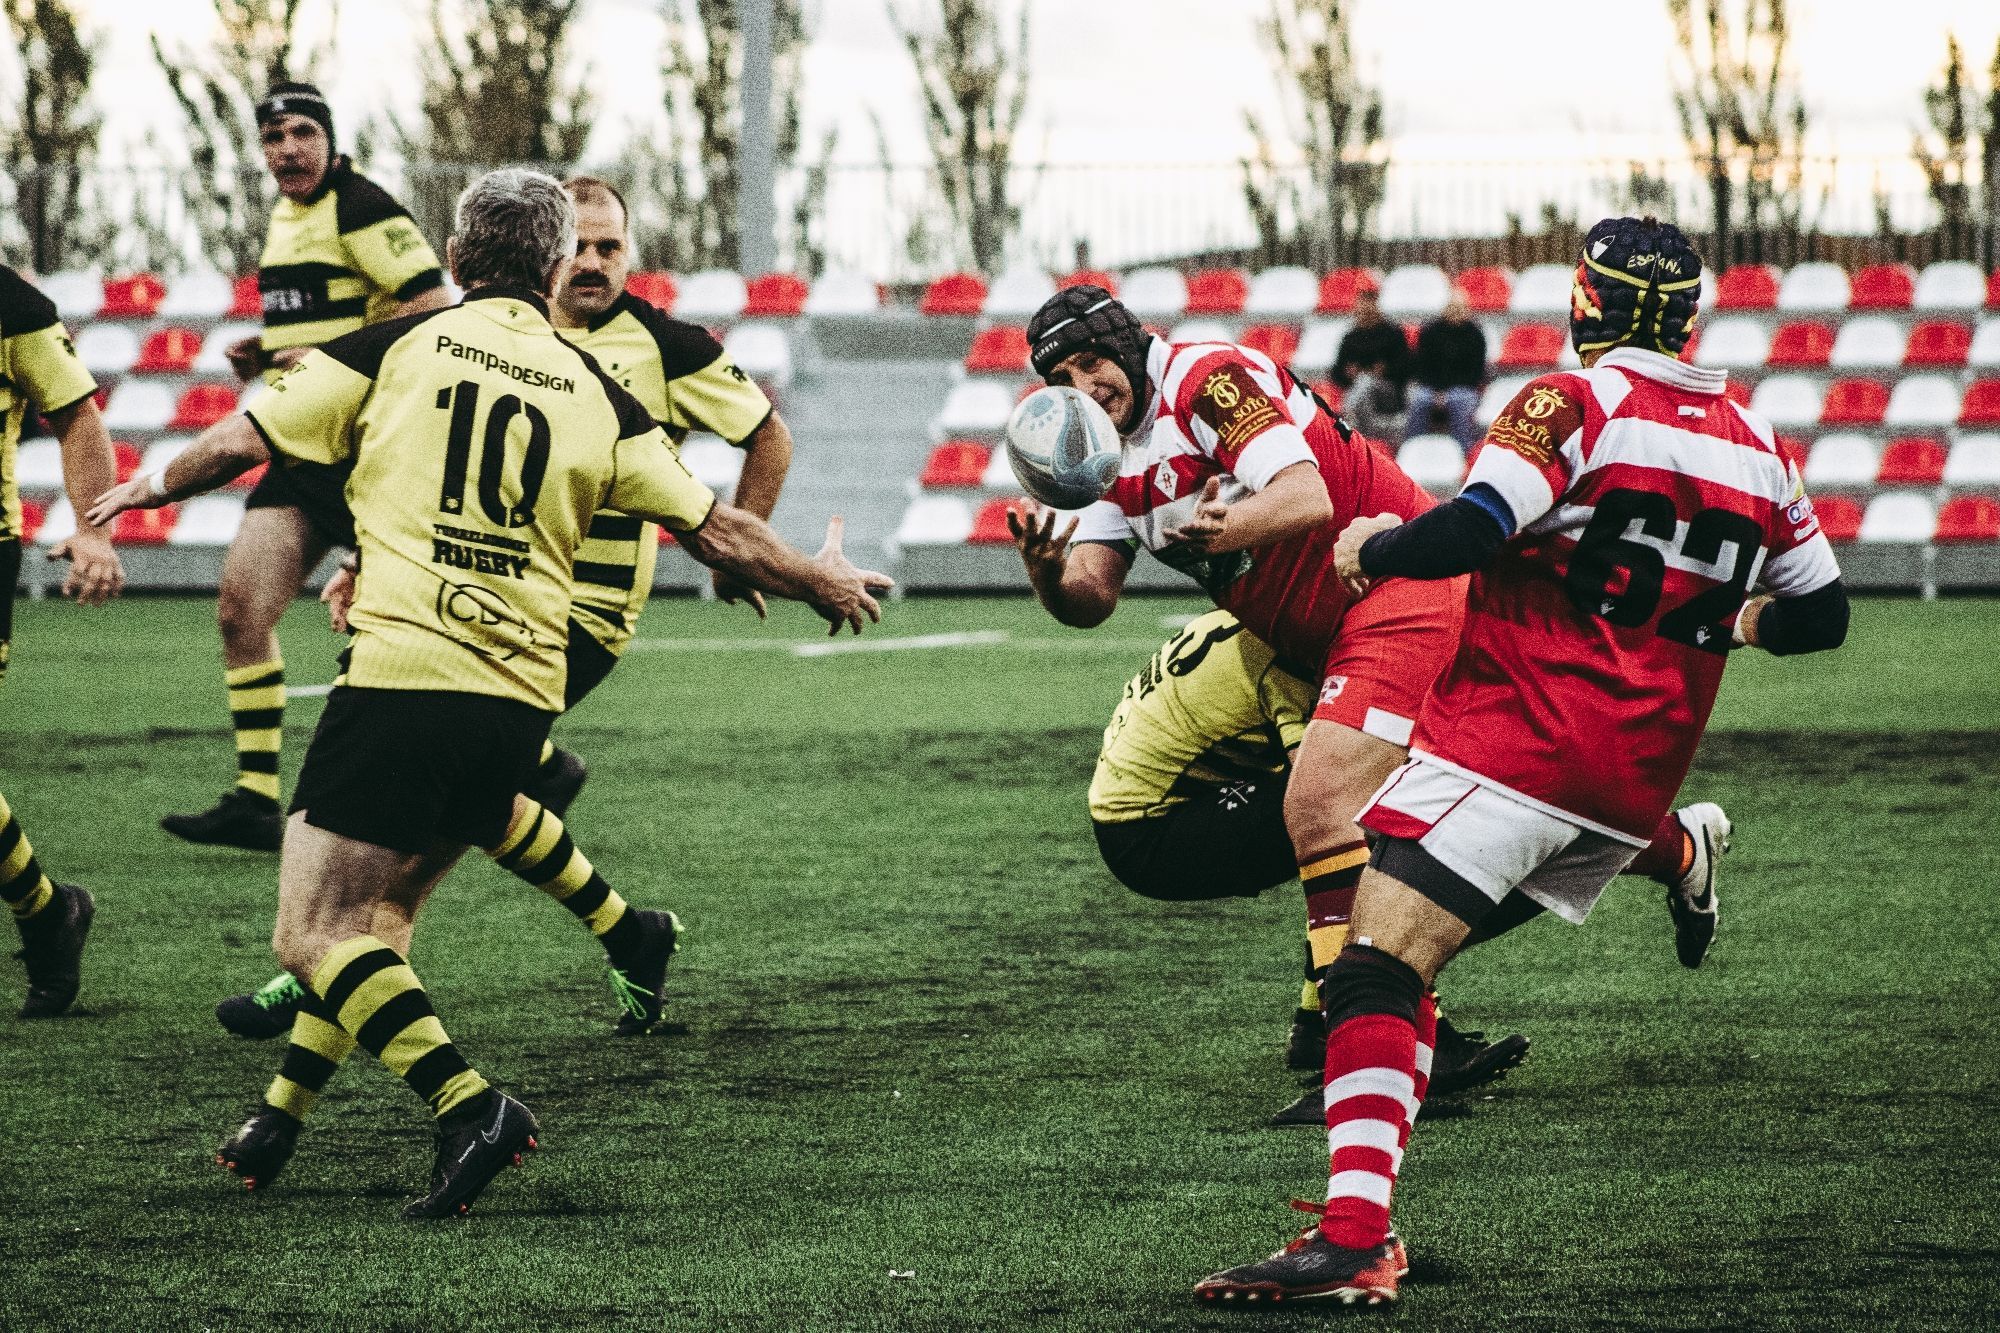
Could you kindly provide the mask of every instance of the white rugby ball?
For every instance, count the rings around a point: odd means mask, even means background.
[[[1090,396],[1071,386],[1047,386],[1032,392],[1017,405],[1006,427],[1006,448],[1014,473],[1026,491],[1041,503],[1063,510],[1081,509],[1105,496],[1118,472],[1122,443],[1112,420]]]

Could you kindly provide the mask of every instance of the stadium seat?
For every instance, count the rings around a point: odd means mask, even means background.
[[[36,284],[42,292],[57,308],[59,316],[74,329],[78,323],[96,317],[104,304],[104,283],[100,274],[83,270],[66,270],[44,277]]]
[[[680,280],[672,311],[677,317],[694,322],[734,319],[740,315],[747,301],[747,285],[739,274],[731,270],[711,269],[701,271]]]
[[[814,282],[804,308],[805,315],[820,317],[843,317],[872,315],[880,310],[882,303],[880,287],[871,279],[858,273],[834,271],[824,274]]]
[[[1774,438],[1774,443],[1780,456],[1793,468],[1802,473],[1807,462],[1808,446],[1797,437],[1778,433]]]
[[[1020,375],[1028,373],[1030,350],[1024,327],[1009,324],[992,326],[978,331],[973,337],[963,364],[967,373]]]
[[[1851,296],[1848,275],[1839,265],[1823,262],[1797,264],[1785,274],[1778,291],[1777,308],[1786,311],[1834,311],[1847,309]]]
[[[1895,320],[1882,316],[1864,316],[1845,320],[1832,342],[1830,354],[1825,354],[1819,363],[1842,369],[1891,367],[1902,364],[1908,340],[1903,329]]]
[[[148,319],[153,318],[165,294],[164,285],[157,276],[150,273],[138,273],[107,279],[104,284],[104,300],[97,317],[103,319]]]
[[[1435,494],[1454,493],[1457,489],[1466,471],[1466,456],[1454,438],[1444,434],[1423,434],[1409,438],[1396,453],[1396,461],[1401,470],[1420,486]]]
[[[1913,303],[1915,275],[1908,266],[1900,264],[1884,264],[1862,268],[1852,278],[1850,308],[1857,310],[1908,310]]]
[[[678,295],[676,279],[671,274],[658,271],[641,270],[629,272],[625,290],[637,299],[647,302],[665,312],[675,313]]]
[[[1469,306],[1474,312],[1493,313],[1505,311],[1509,308],[1512,280],[1507,270],[1496,266],[1480,266],[1461,270],[1456,276],[1454,284],[1466,297]]]
[[[1014,540],[1007,523],[1007,514],[1018,502],[1018,497],[993,497],[982,504],[973,519],[971,530],[966,539],[968,543],[976,545],[1010,545]]]
[[[1855,540],[1860,530],[1863,514],[1860,504],[1855,499],[1845,496],[1835,495],[1813,500],[1814,509],[1824,534],[1830,542],[1838,544],[1850,543]]]
[[[21,503],[21,521],[20,540],[25,544],[35,543],[45,520],[46,512],[40,504],[33,500],[23,499]]]
[[[1963,261],[1939,261],[1926,266],[1917,276],[1913,296],[1913,307],[1920,312],[1973,311],[1981,306],[1985,298],[1986,276],[1976,264]]]
[[[935,427],[943,437],[962,435],[992,436],[1003,430],[1014,406],[1015,396],[1009,387],[989,379],[970,379],[955,385],[946,399]]]
[[[802,278],[788,273],[767,273],[750,280],[746,285],[746,296],[742,314],[745,318],[788,319],[801,316],[810,288]]]
[[[140,466],[142,457],[140,450],[133,444],[122,440],[113,442],[115,473],[118,481],[122,482],[135,475]]]
[[[959,272],[945,275],[934,280],[928,285],[919,302],[919,313],[926,316],[975,317],[980,314],[986,302],[988,290],[984,279],[976,274]]]
[[[15,477],[20,490],[26,492],[60,492],[64,486],[60,444],[52,439],[41,439],[20,444],[15,458]]]
[[[1983,379],[1970,386],[1965,395],[1958,418],[1958,424],[1962,426],[2000,426],[2000,379]]]
[[[233,375],[233,369],[227,359],[226,352],[229,346],[245,337],[253,337],[259,334],[260,326],[252,323],[232,322],[218,325],[209,330],[191,367],[193,373],[209,375]]]
[[[933,449],[919,478],[919,485],[926,488],[978,487],[994,451],[984,444],[965,440],[948,440]]]
[[[1941,479],[1947,487],[2000,493],[2000,434],[1980,434],[1960,435],[1950,450]]]
[[[191,385],[181,396],[171,415],[170,426],[176,430],[197,431],[205,429],[236,409],[242,398],[234,387],[224,383],[204,382]]]
[[[1295,327],[1285,324],[1257,324],[1244,329],[1237,339],[1240,345],[1262,352],[1282,368],[1291,366],[1300,342],[1300,334]]]
[[[179,518],[167,535],[167,545],[178,546],[225,547],[231,543],[241,523],[244,511],[244,499],[240,494],[205,494],[180,506]]]
[[[192,438],[187,436],[173,436],[157,440],[145,450],[138,463],[138,470],[148,473],[159,473],[192,443]]]
[[[987,317],[1025,322],[1056,292],[1056,285],[1047,272],[1038,267],[1015,266],[1007,269],[995,278],[989,289],[983,310]]]
[[[1305,325],[1298,346],[1293,355],[1292,366],[1302,374],[1318,377],[1330,374],[1338,353],[1339,343],[1351,327],[1353,321],[1346,317],[1309,319]]]
[[[732,492],[740,477],[745,455],[743,451],[714,436],[703,435],[691,438],[680,447],[681,460],[696,478],[711,489],[720,492]]]
[[[1526,375],[1501,375],[1491,379],[1483,392],[1476,410],[1476,419],[1481,426],[1489,425],[1511,399],[1533,378]]]
[[[726,353],[742,371],[758,382],[783,390],[791,384],[793,376],[793,361],[789,339],[782,326],[770,323],[745,323],[731,328],[723,341]]]
[[[1903,365],[1910,367],[1960,368],[1966,365],[1971,346],[1972,330],[1970,326],[1956,321],[1927,320],[1919,323],[1912,329]]]
[[[1889,399],[1888,388],[1880,381],[1864,378],[1848,378],[1834,381],[1826,393],[1824,410],[1820,417],[1821,424],[1871,426],[1880,424]]]
[[[1188,294],[1186,280],[1178,271],[1171,268],[1156,266],[1137,269],[1126,275],[1120,296],[1124,304],[1142,319],[1175,319],[1186,309]]]
[[[1277,267],[1261,271],[1251,280],[1243,311],[1251,318],[1301,320],[1314,313],[1318,306],[1319,280],[1310,270],[1298,267]]]
[[[1448,299],[1451,291],[1450,279],[1439,266],[1427,264],[1400,265],[1383,279],[1380,294],[1380,305],[1383,312],[1393,318],[1428,317],[1440,312]]]
[[[75,514],[69,498],[65,494],[47,505],[35,539],[40,545],[51,546],[73,535],[76,530]]]
[[[1529,322],[1514,325],[1502,338],[1493,363],[1496,368],[1508,369],[1548,370],[1555,366],[1567,341],[1567,332],[1551,324]]]
[[[1225,343],[1233,341],[1233,333],[1229,325],[1212,318],[1197,318],[1180,321],[1169,331],[1167,340],[1173,344],[1206,343]]]
[[[1023,488],[1013,469],[1007,450],[997,444],[991,451],[987,465],[977,483],[984,489],[1020,492]]]
[[[1928,542],[1936,528],[1936,511],[1930,500],[1922,495],[1906,492],[1877,495],[1867,503],[1857,536],[1862,542],[1921,543]]]
[[[254,320],[262,317],[262,300],[258,274],[253,272],[235,279],[232,284],[233,298],[226,315],[231,319]]]
[[[160,546],[166,544],[179,518],[179,506],[170,504],[154,509],[131,509],[119,514],[113,522],[113,539],[115,543],[134,546]]]
[[[1984,543],[2000,541],[2000,501],[1989,495],[1956,496],[1946,502],[1938,512],[1933,541],[1942,544]]]
[[[1779,427],[1797,427],[1810,425],[1820,420],[1824,401],[1819,384],[1811,378],[1797,375],[1777,375],[1765,379],[1756,386],[1750,401],[1751,409]]]
[[[76,334],[74,344],[78,357],[94,376],[115,376],[123,374],[133,367],[140,354],[139,338],[131,328],[115,324],[93,323]]]
[[[158,309],[161,318],[206,321],[221,318],[229,311],[235,300],[234,285],[231,279],[218,271],[205,269],[191,271],[173,280],[168,286]]]
[[[1714,304],[1716,309],[1770,310],[1777,305],[1779,282],[1776,271],[1766,264],[1735,265],[1724,271],[1718,279]],[[1567,309],[1567,287],[1563,306]]]
[[[1057,279],[1055,285],[1058,290],[1081,285],[1097,285],[1115,297],[1120,294],[1120,282],[1117,275],[1103,270],[1080,268]]]
[[[1196,271],[1188,277],[1185,311],[1188,315],[1233,316],[1242,314],[1248,297],[1249,279],[1242,270],[1234,268],[1215,268]]]
[[[1940,484],[1947,457],[1944,446],[1934,439],[1920,437],[1898,437],[1884,448],[1880,468],[1874,480],[1881,486],[1935,486]]]
[[[125,380],[114,390],[104,410],[105,427],[114,432],[151,432],[163,429],[174,416],[174,397],[168,386],[157,381],[139,380]],[[231,404],[235,402],[235,394],[229,393]]]
[[[268,469],[269,464],[260,464],[226,483],[226,489],[243,491],[247,492],[254,489],[263,479]]]
[[[1724,316],[1697,330],[1701,335],[1692,358],[1698,364],[1731,370],[1761,368],[1770,360],[1772,364],[1780,364],[1773,359],[1773,340],[1765,325],[1756,319]],[[1821,364],[1825,358],[1823,349],[1820,362],[1808,362],[1803,364]],[[1561,331],[1557,331],[1559,343],[1562,339]]]
[[[194,329],[180,325],[169,325],[155,330],[147,337],[132,368],[139,373],[164,373],[183,374],[189,372],[202,346],[202,336]]]
[[[892,539],[893,546],[958,545],[966,542],[973,530],[973,514],[966,501],[956,496],[936,495],[918,495],[905,512]]]
[[[1519,274],[1512,285],[1508,308],[1514,314],[1566,314],[1570,307],[1574,275],[1574,267],[1549,263],[1533,265]]]
[[[1906,375],[1896,383],[1883,416],[1883,424],[1898,429],[1924,428],[1941,429],[1951,426],[1959,417],[1961,405],[1960,389],[1954,378],[1939,374]]]
[[[1967,355],[1967,365],[1977,369],[2000,368],[2000,318],[1987,318],[1980,321],[1975,330]]]
[[[1346,314],[1352,311],[1356,295],[1363,289],[1379,289],[1382,279],[1380,274],[1373,270],[1361,268],[1343,268],[1327,273],[1320,282],[1316,311],[1321,314]]]

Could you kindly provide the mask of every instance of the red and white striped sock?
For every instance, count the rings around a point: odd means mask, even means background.
[[[1427,990],[1419,1003],[1416,1021],[1416,1040],[1413,1085],[1413,1107],[1410,1120],[1404,1124],[1399,1146],[1406,1148],[1413,1128],[1414,1115],[1426,1097],[1434,1060],[1438,1018],[1438,1011],[1435,993]]]
[[[1330,1243],[1365,1250],[1383,1243],[1388,1233],[1392,1190],[1417,1104],[1418,1030],[1407,1018],[1374,1012],[1346,1020],[1332,1033],[1328,1049],[1325,1092],[1330,1161],[1327,1207],[1321,1221],[1320,1232]]]

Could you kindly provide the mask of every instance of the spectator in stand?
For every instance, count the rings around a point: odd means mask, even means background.
[[[1341,340],[1332,376],[1343,392],[1342,413],[1366,436],[1392,444],[1400,441],[1404,391],[1409,374],[1410,349],[1404,327],[1381,316],[1377,289],[1369,285],[1356,292],[1353,325]]]
[[[1419,333],[1408,392],[1407,436],[1430,432],[1436,407],[1443,405],[1451,435],[1468,454],[1479,438],[1475,413],[1486,375],[1486,339],[1479,325],[1471,319],[1468,301],[1463,292],[1455,288],[1441,315],[1424,325]]]

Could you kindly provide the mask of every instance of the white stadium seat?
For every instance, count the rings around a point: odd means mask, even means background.
[[[989,318],[1024,321],[1037,311],[1056,291],[1055,283],[1047,272],[1039,268],[1010,267],[996,278],[989,289],[982,313]]]
[[[892,540],[896,547],[923,545],[957,545],[965,543],[973,530],[973,513],[964,500],[953,496],[923,495],[916,498],[904,515]]]
[[[1312,314],[1317,307],[1320,281],[1317,275],[1307,269],[1295,267],[1280,267],[1265,270],[1255,275],[1250,284],[1244,310],[1246,316],[1267,321],[1300,320]]]
[[[1977,325],[1969,351],[1967,364],[1971,367],[1980,368],[2000,367],[2000,318],[1985,318]]]
[[[234,303],[234,284],[230,278],[214,270],[196,270],[183,275],[169,284],[157,313],[163,319],[215,319],[225,314]]]
[[[1893,388],[1884,416],[1884,425],[1891,428],[1948,427],[1956,422],[1961,408],[1961,390],[1955,378],[1944,375],[1928,374],[1907,376],[1899,380]]]
[[[1207,318],[1197,318],[1182,321],[1170,330],[1168,341],[1174,344],[1205,342],[1220,342],[1227,343],[1233,341],[1235,334],[1231,326],[1218,320]]]
[[[986,379],[970,379],[955,385],[949,394],[936,424],[940,437],[965,434],[990,435],[1003,430],[1014,406],[1015,396],[1009,385]]]
[[[1345,316],[1323,319],[1311,319],[1304,325],[1300,341],[1292,359],[1292,366],[1304,375],[1328,375],[1336,359],[1340,342],[1352,326],[1352,320]]]
[[[1435,315],[1443,309],[1451,289],[1450,278],[1436,265],[1405,265],[1392,270],[1383,281],[1379,295],[1379,304],[1383,313],[1392,317],[1417,317]]]
[[[1176,319],[1186,307],[1187,287],[1184,276],[1176,270],[1164,267],[1149,267],[1135,270],[1124,277],[1120,287],[1120,300],[1136,315],[1143,319]]]
[[[124,381],[114,390],[104,412],[105,426],[114,433],[126,431],[150,432],[164,428],[173,415],[175,408],[175,395],[166,383],[142,379]]]
[[[1835,433],[1822,436],[1812,445],[1803,473],[1804,481],[1809,488],[1835,488],[1848,489],[1872,485],[1880,464],[1881,445],[1869,436],[1852,433]]]
[[[1481,426],[1489,425],[1506,405],[1533,377],[1524,375],[1497,376],[1489,382],[1481,397],[1476,410],[1476,419]]]
[[[1908,492],[1897,492],[1877,496],[1868,502],[1857,537],[1862,542],[1920,543],[1928,542],[1936,529],[1936,513],[1931,501],[1924,496]]]
[[[142,456],[139,466],[139,472],[148,474],[160,472],[192,443],[192,436],[179,435],[160,439],[149,446]]]
[[[711,490],[732,493],[740,477],[745,456],[742,450],[712,436],[701,436],[689,440],[682,445],[679,452],[683,463],[695,477]]]
[[[1575,269],[1559,264],[1537,264],[1526,269],[1516,278],[1509,301],[1509,311],[1516,314],[1540,314],[1567,313],[1570,308]]]
[[[206,335],[201,349],[192,364],[194,372],[205,375],[233,375],[233,368],[229,363],[225,354],[228,347],[243,338],[255,336],[261,332],[259,324],[238,322],[218,325]]]
[[[1782,279],[1777,300],[1777,308],[1786,311],[1826,311],[1847,309],[1851,294],[1849,280],[1845,270],[1837,264],[1822,262],[1798,264],[1787,272]]]
[[[981,488],[1008,491],[1019,491],[1023,489],[1011,465],[1006,447],[995,447],[991,452],[989,461],[980,479]]]
[[[1949,487],[2000,489],[2000,434],[1982,433],[1962,436],[1952,445],[1942,476],[1943,483]]]
[[[811,316],[853,316],[875,314],[881,307],[881,295],[876,283],[865,275],[849,272],[828,272],[813,283],[803,308],[805,314]]]
[[[229,494],[210,494],[195,498],[182,505],[176,522],[168,537],[168,545],[175,546],[226,547],[231,543],[242,520],[244,509],[244,496]]]
[[[20,490],[25,492],[60,491],[64,486],[60,444],[53,439],[41,439],[20,444],[16,458],[16,477]]]
[[[1396,455],[1398,466],[1417,484],[1429,491],[1440,492],[1455,490],[1463,478],[1466,466],[1465,453],[1451,436],[1442,434],[1425,434],[1413,437],[1406,441]]]
[[[1766,325],[1755,319],[1725,316],[1717,319],[1702,330],[1696,359],[1701,365],[1726,369],[1762,368],[1769,356],[1771,337]]]
[[[1751,409],[1776,426],[1783,428],[1794,428],[1812,425],[1818,422],[1824,403],[1825,388],[1815,379],[1798,375],[1778,375],[1762,380],[1752,394]]]
[[[1718,289],[1718,279],[1713,269],[1705,267],[1700,276],[1699,300],[1700,308],[1704,310],[1713,310]]]
[[[1885,316],[1861,316],[1842,321],[1829,357],[1829,365],[1834,368],[1873,368],[1899,366],[1902,362],[1908,341],[1907,332],[1897,321]]]
[[[767,323],[752,323],[737,326],[729,331],[724,340],[725,351],[737,367],[757,381],[782,389],[789,386],[793,377],[793,362],[789,337],[781,327]]]
[[[740,315],[747,300],[747,286],[741,275],[731,270],[711,269],[698,272],[677,284],[673,314],[678,318],[693,322],[731,320]]]
[[[76,524],[74,509],[68,497],[64,495],[50,506],[44,522],[37,535],[37,543],[44,546],[51,546],[75,534]]]
[[[1987,277],[1976,264],[1963,261],[1939,261],[1926,266],[1919,274],[1915,283],[1913,308],[1921,312],[1978,310],[1985,304]]]
[[[130,326],[115,324],[93,324],[76,335],[75,346],[79,358],[94,375],[120,375],[129,370],[137,359],[140,350],[138,336]]]
[[[73,327],[78,322],[95,316],[104,304],[103,276],[95,271],[65,270],[41,279],[36,285],[55,305],[61,318]]]

